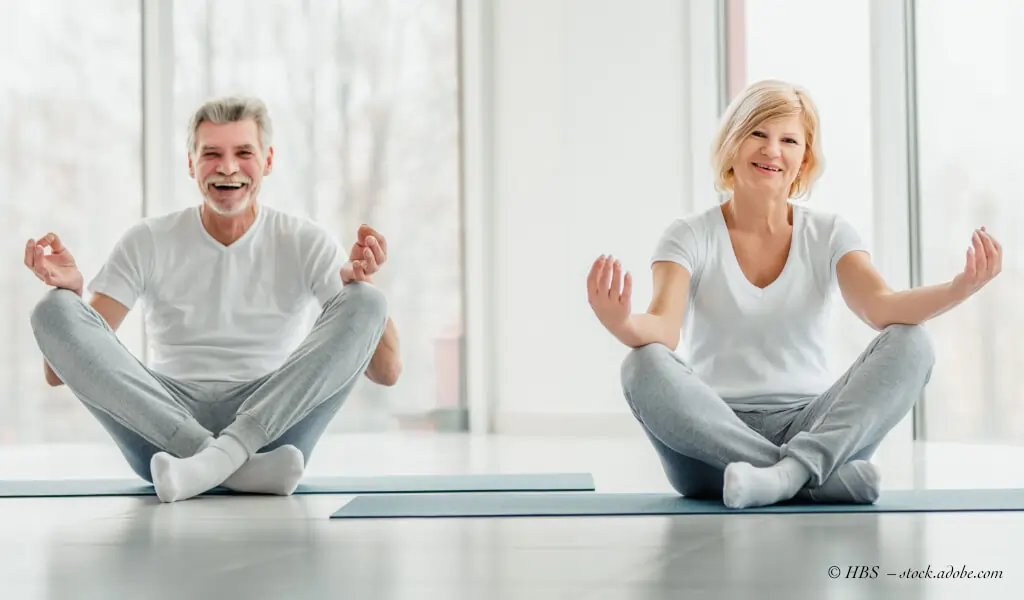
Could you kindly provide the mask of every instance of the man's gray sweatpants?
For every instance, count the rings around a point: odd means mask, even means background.
[[[808,468],[812,477],[805,488],[816,488],[829,478],[838,466],[855,459],[869,459],[888,432],[911,410],[930,378],[935,358],[930,338],[921,326],[892,325],[884,329],[837,382],[823,394],[796,405],[752,411],[735,411],[693,372],[678,355],[662,344],[652,344],[630,351],[622,366],[622,390],[632,411],[656,449],[670,483],[681,495],[693,497],[722,497],[724,468],[731,462],[747,462],[756,467],[767,467],[790,455]]]
[[[277,370],[249,382],[215,381],[216,374],[211,372],[211,381],[180,381],[150,370],[123,345],[104,319],[75,293],[59,289],[49,291],[33,310],[31,323],[39,348],[52,369],[109,432],[134,471],[144,479],[151,482],[150,457],[161,450],[180,458],[192,456],[212,436],[230,434],[242,443],[249,455],[288,444],[296,446],[308,461],[314,446],[366,369],[385,328],[388,307],[384,295],[369,283],[350,283],[325,306],[308,336]]]

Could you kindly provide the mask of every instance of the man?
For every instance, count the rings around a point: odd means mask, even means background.
[[[51,386],[65,383],[107,429],[136,474],[153,483],[159,499],[167,503],[193,497],[219,485],[241,492],[289,495],[295,490],[313,447],[362,374],[380,385],[393,386],[401,371],[397,334],[387,313],[386,300],[371,279],[387,259],[387,242],[380,234],[364,224],[348,256],[325,230],[309,221],[257,204],[262,179],[273,166],[272,127],[265,105],[257,99],[230,97],[207,102],[192,116],[187,143],[189,175],[197,182],[203,201],[197,206],[140,222],[126,232],[87,289],[92,293],[88,306],[83,300],[83,278],[70,252],[53,232],[25,244],[25,264],[46,284],[54,287],[33,310],[31,323],[44,359],[46,380]],[[143,301],[153,364],[144,366],[118,341],[115,331],[138,300]]]

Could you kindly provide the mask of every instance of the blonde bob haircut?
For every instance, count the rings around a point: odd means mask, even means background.
[[[801,116],[805,131],[805,151],[804,162],[789,191],[789,198],[797,198],[809,193],[824,168],[824,159],[821,149],[818,114],[816,107],[806,90],[796,85],[777,80],[765,80],[749,85],[732,101],[726,111],[713,144],[712,163],[716,176],[714,185],[718,191],[724,192],[733,190],[734,176],[732,165],[741,143],[766,121],[782,117]]]

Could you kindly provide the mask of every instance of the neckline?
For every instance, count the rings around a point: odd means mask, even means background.
[[[264,218],[266,207],[261,205],[257,207],[257,212],[256,217],[250,227],[236,240],[227,246],[223,244],[211,235],[202,222],[202,205],[200,204],[192,209],[195,222],[200,231],[201,235],[207,243],[222,252],[226,252],[241,246],[256,233],[254,233],[261,224]]]
[[[788,203],[792,210],[793,223],[787,256],[783,268],[775,279],[763,288],[756,285],[747,278],[740,265],[731,238],[721,205],[715,207],[721,236],[720,241],[725,244],[726,263],[728,263],[728,269],[746,290],[754,295],[762,296],[781,286],[784,279],[792,269],[791,265],[794,261],[797,248],[796,240],[803,223],[803,216],[798,206],[792,202]]]

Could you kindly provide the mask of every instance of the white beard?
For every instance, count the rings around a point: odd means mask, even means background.
[[[234,216],[242,213],[249,208],[257,190],[250,188],[240,203],[232,209],[227,209],[223,208],[210,198],[209,194],[204,190],[203,196],[207,207],[216,214],[227,217]]]

